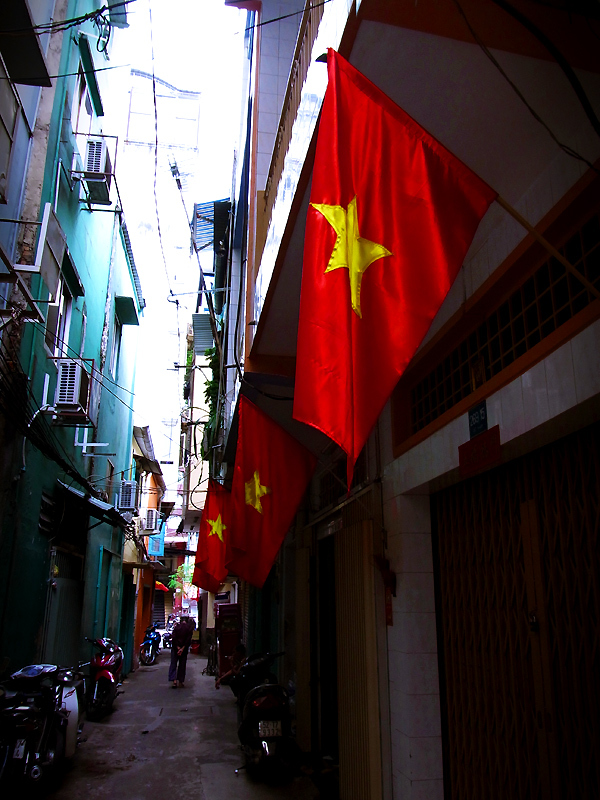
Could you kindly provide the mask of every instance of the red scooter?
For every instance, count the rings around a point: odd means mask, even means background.
[[[87,694],[87,715],[89,719],[99,718],[112,709],[113,703],[119,692],[123,667],[123,651],[117,643],[108,638],[90,639],[86,636],[86,640],[93,644],[98,650],[90,660],[90,676]]]

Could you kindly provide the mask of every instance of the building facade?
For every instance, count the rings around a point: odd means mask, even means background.
[[[36,661],[72,663],[89,652],[83,637],[109,636],[121,641],[132,635],[131,599],[123,597],[123,544],[131,522],[119,509],[120,486],[131,468],[132,400],[138,326],[144,303],[118,190],[118,173],[115,166],[118,126],[111,112],[119,85],[118,71],[111,62],[111,36],[126,23],[126,12],[98,11],[92,3],[59,1],[35,4],[36,13],[27,19],[28,3],[18,3],[20,18],[3,22],[11,30],[30,30],[46,60],[31,65],[23,52],[17,55],[14,75],[2,45],[3,66],[11,80],[2,81],[3,96],[12,99],[14,135],[9,155],[2,229],[3,258],[7,283],[3,284],[2,395],[3,502],[2,507],[2,618],[1,645],[4,668],[9,670]],[[33,25],[44,25],[45,35],[39,38]],[[30,67],[36,75],[20,74]]]
[[[239,297],[232,293],[226,340],[227,364],[239,363],[229,375],[221,476],[226,480],[235,455],[236,395],[240,390],[316,454],[320,462],[307,499],[262,592],[240,586],[250,649],[286,649],[279,677],[294,686],[299,746],[339,768],[339,791],[344,800],[373,798],[596,797],[598,792],[598,538],[600,370],[598,351],[600,300],[598,191],[600,80],[597,47],[598,14],[587,4],[431,1],[415,3],[337,0],[322,5],[265,3],[229,3],[248,9],[245,120],[236,181],[236,216],[232,228],[231,285],[244,287]],[[337,51],[500,194],[480,224],[455,283],[379,418],[356,467],[352,490],[345,490],[345,455],[329,439],[291,419],[304,233],[319,116],[328,76],[322,57],[330,47]]]

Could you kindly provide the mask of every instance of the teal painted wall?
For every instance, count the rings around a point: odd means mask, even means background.
[[[51,558],[51,549],[61,542],[72,562],[81,556],[83,568],[83,605],[72,618],[81,646],[73,658],[90,656],[82,637],[107,635],[115,638],[131,636],[122,623],[123,576],[121,558],[123,537],[121,529],[87,516],[85,508],[57,486],[57,480],[82,490],[59,464],[42,454],[33,444],[15,436],[12,451],[11,485],[4,490],[0,523],[2,534],[0,568],[0,667],[11,669],[39,660],[44,655],[44,630],[48,630],[48,598],[58,591],[52,578],[63,578]],[[93,359],[96,370],[102,368],[102,378],[91,395],[99,400],[96,430],[89,429],[90,440],[109,443],[96,452],[109,451],[116,478],[111,503],[120,478],[130,476],[133,417],[132,408],[138,327],[123,324],[119,357],[114,374],[109,368],[115,330],[115,296],[133,297],[139,312],[135,288],[120,229],[120,214],[100,208],[89,209],[80,199],[80,188],[69,176],[75,142],[70,117],[80,53],[71,31],[64,36],[60,72],[76,74],[57,80],[51,122],[41,200],[41,212],[46,202],[55,203],[55,213],[67,238],[67,246],[86,294],[73,300],[68,341],[68,356]],[[57,371],[44,342],[44,323],[25,323],[20,348],[21,365],[29,380],[29,387],[38,406],[42,406],[44,385],[48,380],[48,401],[53,402]],[[31,422],[50,426],[52,439],[61,456],[96,488],[107,490],[107,457],[85,457],[75,442],[76,428],[54,426],[47,418]],[[51,537],[40,532],[40,512],[45,494],[55,502],[55,531]],[[104,134],[117,133],[108,116],[114,89],[109,92],[108,75],[98,72],[106,116],[101,121]],[[68,14],[74,16],[96,9],[95,2],[71,2]],[[43,299],[49,296],[41,277],[33,276],[31,290],[34,297]],[[80,28],[95,36],[93,24],[87,23]],[[82,441],[83,430],[79,428],[78,437]]]

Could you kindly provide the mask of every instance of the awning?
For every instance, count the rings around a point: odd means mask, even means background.
[[[165,565],[158,561],[145,561],[141,562],[124,562],[124,566],[131,568],[135,568],[142,569],[150,567],[156,572],[169,573],[170,571]]]
[[[192,318],[194,345],[194,353],[197,355],[204,355],[207,349],[214,347],[214,342],[209,314],[205,313],[193,313]]]
[[[50,87],[52,85],[45,59],[38,36],[33,28],[33,23],[26,0],[13,0],[2,3],[2,12],[0,16],[0,51],[10,77],[15,83],[20,84]]]
[[[127,296],[115,296],[115,310],[121,324],[124,325],[139,325],[139,320],[134,298]]]
[[[59,486],[79,501],[85,504],[90,515],[104,522],[124,528],[129,526],[130,522],[122,515],[117,510],[114,506],[99,499],[94,497],[89,494],[69,486],[58,480]]]
[[[79,46],[82,64],[87,84],[96,115],[99,117],[104,115],[103,107],[98,84],[94,66],[92,53],[88,38],[84,33],[79,33]]]

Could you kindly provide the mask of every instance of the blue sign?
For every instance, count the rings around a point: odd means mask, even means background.
[[[163,521],[161,525],[161,529],[159,533],[148,537],[148,554],[151,556],[155,556],[160,557],[164,556],[165,521]]]

